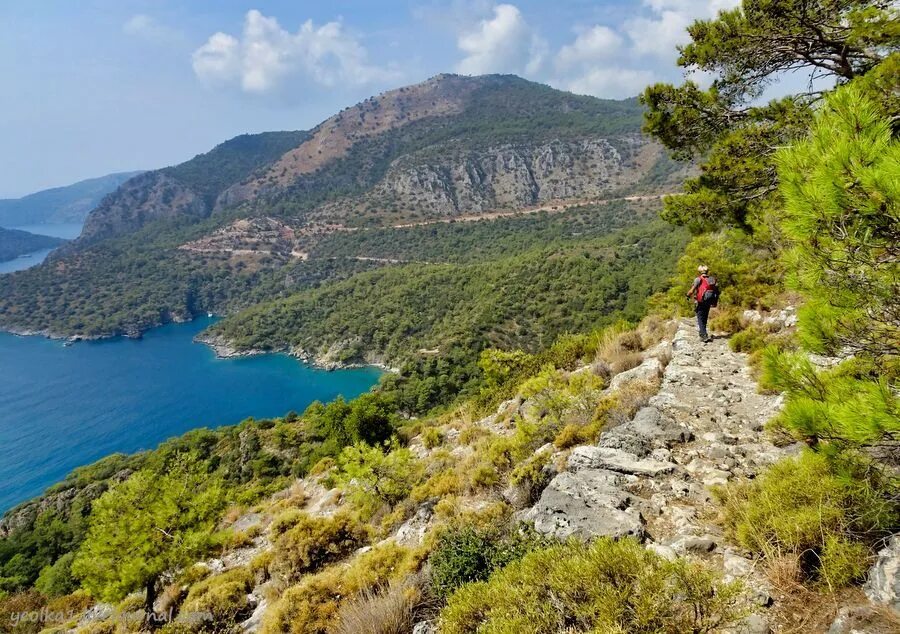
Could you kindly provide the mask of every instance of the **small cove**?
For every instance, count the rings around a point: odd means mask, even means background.
[[[277,354],[224,360],[216,358],[212,350],[191,340],[213,321],[204,317],[187,324],[170,324],[147,332],[142,340],[121,338],[64,345],[60,340],[0,334],[0,512],[38,494],[74,469],[114,452],[132,452],[155,447],[164,440],[195,428],[234,424],[247,417],[264,418],[282,415],[291,410],[301,411],[315,400],[328,401],[340,395],[350,399],[370,389],[383,373],[375,368],[358,368],[329,372],[312,368],[288,356]]]

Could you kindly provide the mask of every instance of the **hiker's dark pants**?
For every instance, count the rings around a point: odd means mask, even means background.
[[[709,303],[703,302],[698,302],[695,308],[700,338],[705,340],[708,336],[707,329],[707,323],[711,306]]]

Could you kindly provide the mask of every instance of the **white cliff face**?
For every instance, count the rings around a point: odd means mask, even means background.
[[[428,216],[449,216],[503,209],[518,209],[552,201],[601,198],[616,188],[638,181],[659,155],[660,149],[638,134],[610,140],[601,137],[534,143],[509,144],[466,150],[449,145],[443,153],[435,156],[434,149],[396,159],[374,189],[354,202],[343,201],[337,206],[370,205],[409,210]]]

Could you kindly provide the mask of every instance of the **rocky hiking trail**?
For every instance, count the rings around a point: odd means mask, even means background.
[[[772,632],[808,632],[889,634],[897,620],[881,618],[886,609],[866,601],[866,595],[878,604],[895,605],[900,579],[900,537],[895,537],[879,557],[864,590],[830,598],[830,603],[810,610],[802,605],[804,594],[787,596],[781,587],[773,587],[761,562],[727,539],[716,519],[718,509],[710,488],[757,475],[766,467],[801,450],[800,443],[780,448],[772,443],[763,427],[781,409],[782,396],[759,393],[745,354],[732,352],[724,335],[706,344],[700,341],[693,320],[684,319],[667,325],[670,335],[643,353],[640,364],[613,376],[602,395],[620,395],[633,387],[640,391],[657,384],[659,388],[631,418],[604,430],[597,443],[559,450],[549,443],[534,453],[550,452],[547,468],[552,479],[529,508],[530,493],[523,499],[514,488],[479,490],[458,496],[459,508],[476,511],[500,500],[520,510],[516,517],[532,524],[538,532],[560,538],[633,537],[663,558],[682,556],[702,561],[722,573],[726,580],[741,580],[747,593],[748,614],[740,623],[722,631],[732,634],[766,634]],[[250,543],[203,564],[216,573],[247,565],[258,555],[272,548],[271,517],[285,508],[298,508],[314,517],[331,516],[347,503],[344,494],[317,476],[307,476],[272,498],[272,507],[248,513],[231,524],[232,531],[258,530]],[[427,462],[440,453],[453,462],[464,466],[475,455],[475,446],[464,438],[461,429],[478,429],[482,439],[513,436],[519,418],[533,421],[543,416],[539,402],[519,396],[500,405],[497,412],[469,424],[454,419],[437,427],[444,440],[438,445],[426,448],[421,435],[411,439],[409,447],[417,458]],[[433,498],[411,508],[406,520],[379,541],[417,548],[440,523]],[[254,611],[240,626],[242,632],[256,632],[281,591],[269,580],[258,584],[247,598]],[[415,627],[416,634],[437,632],[437,623],[422,620]],[[83,624],[104,615],[91,613],[82,618]],[[595,371],[590,364],[570,374]]]
[[[598,444],[576,447],[568,457],[565,469],[553,478],[533,507],[520,514],[523,519],[533,521],[537,531],[561,538],[634,537],[665,559],[685,556],[701,560],[722,571],[726,580],[741,579],[752,603],[751,614],[729,632],[745,634],[764,634],[775,631],[827,631],[832,634],[853,632],[879,634],[893,631],[860,593],[847,599],[829,628],[828,623],[785,628],[773,606],[779,594],[769,582],[759,562],[725,539],[721,527],[715,522],[716,508],[710,489],[738,478],[753,478],[766,467],[801,450],[801,444],[775,447],[764,430],[765,423],[781,409],[783,397],[759,393],[745,354],[732,352],[727,337],[719,336],[704,344],[699,338],[694,321],[680,320],[674,337],[648,351],[642,364],[613,378],[611,388],[619,388],[633,380],[660,378],[660,389],[632,419],[601,434]],[[865,591],[871,598],[897,582],[896,556],[887,549],[880,556]]]
[[[598,444],[576,447],[569,456],[566,469],[552,479],[535,506],[523,513],[523,519],[534,521],[537,531],[559,537],[637,537],[662,556],[691,555],[720,564],[729,578],[745,578],[755,590],[761,605],[769,602],[764,583],[753,562],[725,544],[720,528],[711,521],[714,511],[709,486],[725,484],[734,477],[753,477],[759,470],[799,448],[778,448],[764,437],[764,423],[780,408],[781,397],[758,394],[744,354],[732,352],[722,336],[706,344],[700,341],[692,321],[682,320],[672,341],[664,341],[650,351],[640,366],[614,377],[614,387],[662,373],[659,392],[629,421],[602,433]],[[744,631],[769,631],[763,616],[750,618]]]

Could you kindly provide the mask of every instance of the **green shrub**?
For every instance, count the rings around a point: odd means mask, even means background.
[[[658,633],[709,632],[734,622],[741,614],[740,586],[735,583],[725,584],[704,567],[681,560],[670,562],[648,551],[635,541],[628,539],[617,542],[602,538],[590,545],[573,542],[533,552],[492,575],[488,580],[464,585],[451,596],[440,617],[442,634],[469,634],[475,632],[538,634],[549,632],[601,632]]]
[[[330,517],[314,517],[304,514],[297,517],[293,525],[275,540],[273,569],[287,579],[297,579],[304,574],[317,570],[323,566],[346,557],[363,544],[368,536],[366,527],[355,517],[347,512],[340,512]]]
[[[384,449],[363,444],[358,444],[344,449],[338,458],[338,470],[335,476],[336,483],[347,491],[349,498],[356,508],[365,516],[371,516],[383,505],[391,506],[406,498],[421,478],[422,466],[409,449],[391,445]]]
[[[42,569],[38,578],[35,582],[35,588],[49,597],[56,597],[65,595],[71,593],[78,587],[78,583],[71,573],[71,566],[75,556],[75,553],[67,553],[59,558],[55,563]]]
[[[715,491],[723,510],[723,520],[727,533],[743,546],[770,559],[788,555],[800,557],[809,578],[833,587],[845,584],[861,575],[868,566],[868,546],[895,531],[900,523],[900,513],[894,501],[897,491],[867,474],[864,464],[851,462],[845,458],[838,462],[810,450],[797,457],[776,463],[756,480],[730,484]]]
[[[574,370],[585,360],[591,358],[596,352],[596,346],[588,335],[566,333],[557,338],[543,357],[557,368],[568,370]]]
[[[724,332],[730,334],[738,333],[743,327],[741,316],[742,310],[737,307],[729,307],[722,309],[716,309],[711,313],[709,321],[709,330],[716,332]]]
[[[251,611],[247,596],[254,584],[254,575],[248,568],[235,568],[224,573],[207,578],[192,586],[179,612],[185,618],[198,625],[197,629],[212,632],[222,632],[229,631],[234,623],[247,617]]]
[[[488,578],[492,571],[520,558],[530,551],[547,544],[546,540],[532,531],[511,531],[496,527],[478,527],[470,525],[460,525],[447,530],[440,535],[430,557],[432,590],[440,597],[446,597],[457,588],[466,583]]]
[[[803,353],[786,352],[772,346],[762,353],[761,387],[787,392],[785,408],[772,422],[811,442],[826,441],[838,446],[877,444],[900,435],[900,403],[886,377],[877,375],[871,364],[861,359],[851,359],[828,371],[817,370]]]
[[[562,428],[552,442],[556,448],[561,450],[566,449],[580,445],[587,444],[595,441],[600,431],[601,424],[597,421],[587,425],[569,424]]]
[[[749,326],[749,327],[734,334],[729,341],[729,345],[732,350],[736,352],[752,353],[765,347],[766,346],[768,333],[755,326]]]
[[[266,614],[261,629],[261,634],[328,634],[333,632],[339,609],[344,600],[392,581],[406,577],[416,571],[421,563],[421,554],[390,542],[379,546],[353,559],[348,567],[332,566],[317,574],[305,576],[298,585],[288,588],[277,603]]]
[[[426,427],[421,434],[422,444],[428,449],[432,449],[440,445],[443,440],[443,436],[439,430],[435,427]]]

